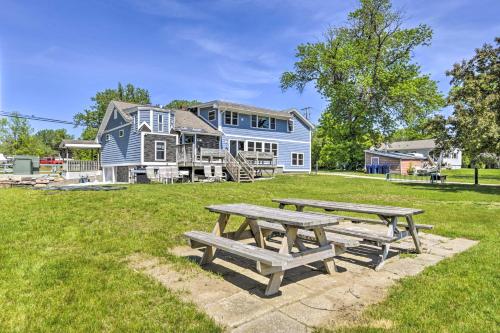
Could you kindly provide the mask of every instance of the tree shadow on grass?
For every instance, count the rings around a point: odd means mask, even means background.
[[[473,192],[482,194],[499,195],[500,193],[500,185],[496,186],[477,185],[453,184],[426,184],[418,183],[420,184],[412,183],[395,183],[399,186],[409,187],[413,189],[422,190],[432,190],[436,191],[457,193],[462,192]]]

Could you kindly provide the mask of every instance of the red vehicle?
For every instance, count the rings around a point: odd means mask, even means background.
[[[46,158],[41,158],[39,162],[41,164],[45,164],[54,165],[63,164],[63,160],[62,159],[58,159],[54,157],[44,157]]]

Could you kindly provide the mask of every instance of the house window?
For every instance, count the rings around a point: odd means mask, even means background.
[[[238,124],[238,113],[236,112],[229,111],[225,111],[225,115],[224,122],[226,125],[230,125],[237,126]]]
[[[294,130],[294,123],[293,119],[289,119],[291,120],[288,120],[288,132],[293,132]]]
[[[374,165],[379,165],[379,157],[371,157],[371,164]]]
[[[267,116],[264,116],[252,115],[252,121],[251,126],[254,128],[258,128],[269,129],[270,127],[271,118]]]
[[[186,144],[190,144],[194,143],[194,135],[184,135],[183,143]]]
[[[275,157],[279,156],[278,155],[278,144],[276,143],[272,143],[271,146],[272,151]]]
[[[277,129],[276,128],[276,119],[274,118],[270,118],[270,128],[273,130]]]
[[[106,142],[109,142],[111,139],[111,135],[110,134],[106,134],[105,138]]]
[[[271,152],[271,143],[266,143],[268,142],[264,143],[264,152]]]
[[[155,141],[155,160],[158,161],[165,161],[166,159],[166,141]]]
[[[262,142],[257,142],[255,143],[256,151],[261,152],[262,150]]]
[[[119,131],[119,135],[120,139],[122,137],[124,137],[124,130],[122,129],[120,130]]]
[[[158,114],[158,130],[159,132],[163,132],[164,128],[164,115],[162,114]]]
[[[248,141],[247,146],[247,151],[255,151],[255,142],[251,141]]]
[[[208,112],[208,120],[210,121],[214,121],[216,118],[216,111],[214,110],[212,110]]]
[[[292,153],[292,166],[303,166],[304,164],[304,154],[302,153]]]

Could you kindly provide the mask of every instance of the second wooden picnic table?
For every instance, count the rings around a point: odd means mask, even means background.
[[[344,202],[338,202],[304,199],[286,198],[288,199],[273,199],[273,201],[278,203],[281,209],[288,205],[296,206],[296,210],[302,212],[305,207],[309,207],[318,208],[333,212],[338,211],[351,212],[377,215],[380,219],[379,223],[385,224],[388,228],[385,237],[373,235],[369,235],[365,232],[359,232],[354,229],[351,229],[340,226],[336,226],[328,229],[327,231],[345,235],[369,239],[381,243],[383,252],[379,263],[376,269],[380,269],[388,255],[391,242],[406,237],[410,234],[413,239],[417,253],[421,253],[421,246],[417,231],[417,228],[426,229],[431,229],[433,226],[425,225],[417,225],[414,223],[413,216],[425,212],[420,209],[352,203]],[[377,220],[339,216],[344,219],[348,219],[354,222],[360,222],[377,223]],[[399,217],[406,219],[407,224],[405,225],[397,222]],[[407,230],[399,230],[397,226],[402,226]]]

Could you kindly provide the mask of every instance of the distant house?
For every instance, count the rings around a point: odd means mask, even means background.
[[[309,172],[311,168],[311,131],[315,127],[296,110],[277,111],[240,104],[218,101],[209,102],[194,106],[187,110],[172,110],[151,106],[112,101],[109,105],[99,129],[96,140],[101,144],[101,162],[105,181],[118,182],[130,182],[135,172],[145,168],[157,168],[165,166],[175,166],[190,172],[191,176],[208,164],[221,163],[231,178],[238,181],[259,175],[263,169],[281,169],[285,172],[294,171]]]
[[[416,167],[423,167],[428,160],[428,158],[421,155],[406,154],[397,152],[387,152],[379,150],[365,150],[365,167],[367,170],[372,166],[383,166],[387,167],[387,172],[392,173],[396,173],[404,175],[407,175],[409,170]]]
[[[418,154],[422,156],[431,158],[434,162],[438,162],[439,158],[439,153],[436,152],[436,144],[434,139],[428,139],[424,140],[401,141],[383,144],[378,150],[386,152],[409,154]],[[444,154],[442,161],[443,166],[453,169],[460,169],[462,165],[462,150],[454,148],[451,152]]]

